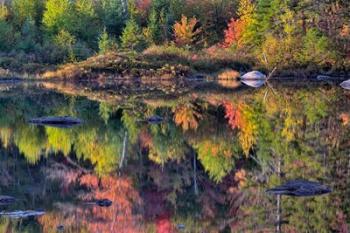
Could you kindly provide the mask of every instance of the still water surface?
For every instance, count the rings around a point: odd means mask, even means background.
[[[131,232],[277,232],[348,232],[350,219],[350,92],[329,84],[281,85],[264,86],[258,89],[240,87],[236,84],[206,85],[196,88],[187,88],[183,84],[152,88],[141,86],[125,88],[120,86],[96,85],[83,88],[77,85],[51,83],[36,85],[0,85],[0,194],[17,198],[14,203],[0,205],[0,213],[18,210],[45,211],[43,216],[24,218],[0,217],[0,232],[73,232]],[[276,196],[266,194],[265,190],[288,181],[301,178],[326,184],[333,190],[330,194],[313,197],[282,197],[278,206]],[[31,118],[46,116],[67,116],[77,117],[85,122],[81,125],[67,128],[37,126],[27,123]],[[108,207],[99,206],[96,201],[104,199],[112,200],[112,205]],[[148,118],[157,116],[163,118],[163,122],[149,122]]]

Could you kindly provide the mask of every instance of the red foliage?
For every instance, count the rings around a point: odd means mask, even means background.
[[[141,15],[146,17],[148,15],[149,9],[150,11],[152,1],[150,0],[138,0],[136,3],[137,10],[138,10]]]
[[[226,112],[225,118],[228,119],[228,122],[232,129],[240,128],[241,124],[241,120],[242,118],[241,113],[239,107],[234,106],[232,103],[225,102],[227,103],[224,103],[225,112]]]
[[[241,39],[243,29],[244,27],[244,22],[239,19],[236,20],[232,18],[229,23],[228,26],[228,28],[224,31],[225,37],[223,45],[223,47],[230,47],[235,44],[238,45],[239,43],[240,37]]]

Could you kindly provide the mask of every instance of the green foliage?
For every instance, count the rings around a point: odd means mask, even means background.
[[[48,34],[48,35],[53,36],[63,30],[70,33],[75,30],[73,30],[74,25],[73,24],[73,18],[74,14],[73,11],[73,7],[70,0],[47,0],[43,17],[43,24],[45,29]]]
[[[68,32],[64,30],[62,30],[54,37],[54,41],[55,45],[62,49],[63,53],[66,54],[69,61],[73,61],[75,60],[75,56],[74,52],[73,47],[76,41],[75,37],[73,36]]]
[[[138,25],[134,19],[130,19],[127,23],[125,28],[120,39],[121,39],[121,47],[126,48],[134,50],[141,50],[145,48],[145,44],[146,42],[144,38]]]
[[[8,23],[6,21],[0,20],[0,51],[9,51],[13,46],[15,42],[14,39],[14,35],[12,26]]]
[[[35,25],[39,25],[39,24],[41,20],[41,12],[43,7],[42,3],[44,2],[41,0],[13,0],[11,1],[12,5],[12,10],[14,18],[15,25],[20,28],[27,20],[35,22]]]
[[[91,0],[78,0],[75,2],[74,9],[74,19],[73,17],[74,30],[76,37],[80,40],[86,41],[88,43],[92,46],[96,45],[95,44],[96,38],[98,36],[100,29],[100,25],[99,24],[97,15],[94,4],[95,1]]]
[[[303,43],[303,47],[299,54],[298,58],[300,63],[304,64],[315,63],[313,64],[322,65],[329,63],[334,64],[336,58],[336,54],[332,51],[330,44],[329,39],[321,34],[317,29],[309,29],[306,34],[302,39]]]
[[[0,4],[0,21],[3,21],[7,20],[7,19],[9,15],[9,11],[6,5],[4,4]]]
[[[198,151],[198,158],[201,162],[205,169],[208,173],[211,179],[218,183],[233,169],[234,165],[234,161],[232,157],[232,149],[230,143],[226,143],[224,140],[220,141],[206,140],[199,143],[196,147]]]
[[[120,0],[102,0],[98,2],[97,12],[98,18],[102,21],[103,25],[107,30],[107,32],[115,35],[118,36],[120,35],[125,24],[126,16],[125,12],[123,12],[123,10],[122,5]]]
[[[105,28],[104,30],[100,36],[99,37],[98,43],[99,53],[102,54],[106,53],[113,50],[116,50],[117,46],[116,42],[111,38],[110,37]]]

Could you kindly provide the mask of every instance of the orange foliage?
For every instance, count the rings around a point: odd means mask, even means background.
[[[242,36],[243,30],[245,26],[244,21],[243,21],[239,19],[236,20],[232,18],[229,23],[228,26],[228,27],[224,32],[225,36],[224,40],[223,47],[230,47],[234,45],[236,45],[238,48],[240,44],[239,43]]]
[[[111,232],[128,233],[132,233],[143,232],[142,225],[142,215],[135,212],[135,207],[141,205],[141,199],[138,193],[134,188],[130,179],[122,177],[112,176],[108,176],[100,178],[92,174],[82,175],[79,181],[79,183],[89,189],[88,193],[82,195],[80,199],[87,201],[103,199],[108,199],[112,201],[112,205],[107,208],[101,207],[97,205],[79,205],[72,208],[63,208],[59,213],[53,212],[49,213],[40,218],[39,220],[44,230],[43,232],[52,232],[52,228],[60,224],[64,225],[65,229],[86,229],[87,232],[94,232],[107,233]]]
[[[342,113],[341,115],[340,113],[340,120],[341,120],[343,125],[345,126],[349,125],[350,121],[350,115],[346,113]]]
[[[234,129],[240,129],[243,123],[242,118],[242,114],[239,108],[239,106],[237,107],[232,104],[227,102],[228,103],[224,103],[225,112],[226,112],[225,118],[228,119],[228,122],[231,128]]]
[[[190,129],[195,130],[198,128],[199,123],[198,123],[202,118],[202,116],[196,108],[191,104],[185,104],[177,106],[174,112],[174,122],[175,122],[177,126],[182,126],[183,131],[186,131]]]
[[[251,110],[248,105],[240,104],[236,106],[231,103],[223,103],[226,112],[225,116],[229,124],[232,129],[239,129],[239,140],[242,147],[244,153],[248,156],[251,148],[256,142],[256,134],[255,132],[258,126],[256,124],[252,119],[252,114]]]
[[[235,174],[235,181],[237,181],[240,188],[244,187],[244,186],[246,182],[246,171],[243,169],[238,170]]]
[[[193,44],[196,38],[196,36],[198,36],[201,31],[198,27],[196,28],[198,21],[196,18],[191,18],[189,21],[186,16],[182,15],[181,21],[175,23],[174,28],[175,38],[175,42],[179,45],[183,46],[184,45],[189,45]]]

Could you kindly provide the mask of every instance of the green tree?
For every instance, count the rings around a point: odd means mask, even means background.
[[[16,26],[21,27],[27,20],[34,21],[37,27],[40,23],[42,15],[43,4],[43,0],[12,0],[11,5],[12,3],[12,10],[14,18],[14,22]]]
[[[99,27],[100,27],[95,9],[94,1],[92,0],[76,0],[75,3],[74,8],[74,12],[75,12],[73,20],[74,26],[74,32],[76,36],[79,40],[82,40],[88,42],[91,46],[95,45],[94,43],[99,33]]]
[[[102,54],[103,54],[109,51],[114,50],[117,48],[117,45],[115,41],[111,38],[110,37],[105,28],[102,33],[99,37],[98,43],[99,53]]]
[[[106,28],[107,32],[115,35],[118,36],[122,33],[122,28],[124,27],[127,16],[126,12],[124,12],[123,5],[122,5],[120,0],[102,0],[97,3],[98,4],[97,9],[97,13],[100,20],[102,20],[103,26]]]
[[[61,31],[63,30],[70,33],[74,31],[73,18],[74,14],[73,7],[70,0],[47,0],[45,7],[45,11],[43,17],[43,24],[45,29],[49,36],[53,36],[57,34]]]
[[[74,46],[76,42],[76,41],[75,37],[68,32],[64,30],[61,30],[54,38],[54,40],[53,40],[56,46],[61,49],[68,59],[68,61],[75,61]]]
[[[14,43],[14,37],[13,28],[9,23],[5,21],[0,19],[0,51],[7,51],[11,49],[13,47]]]
[[[124,48],[139,50],[143,50],[141,49],[145,48],[145,40],[138,25],[135,20],[135,19],[132,18],[127,22],[126,27],[125,27],[121,37],[121,46]]]
[[[298,55],[299,60],[302,64],[306,64],[313,63],[319,65],[323,65],[327,63],[334,64],[336,57],[336,53],[332,52],[329,39],[316,29],[309,29],[306,34],[303,38],[302,41],[303,43],[301,52]]]

